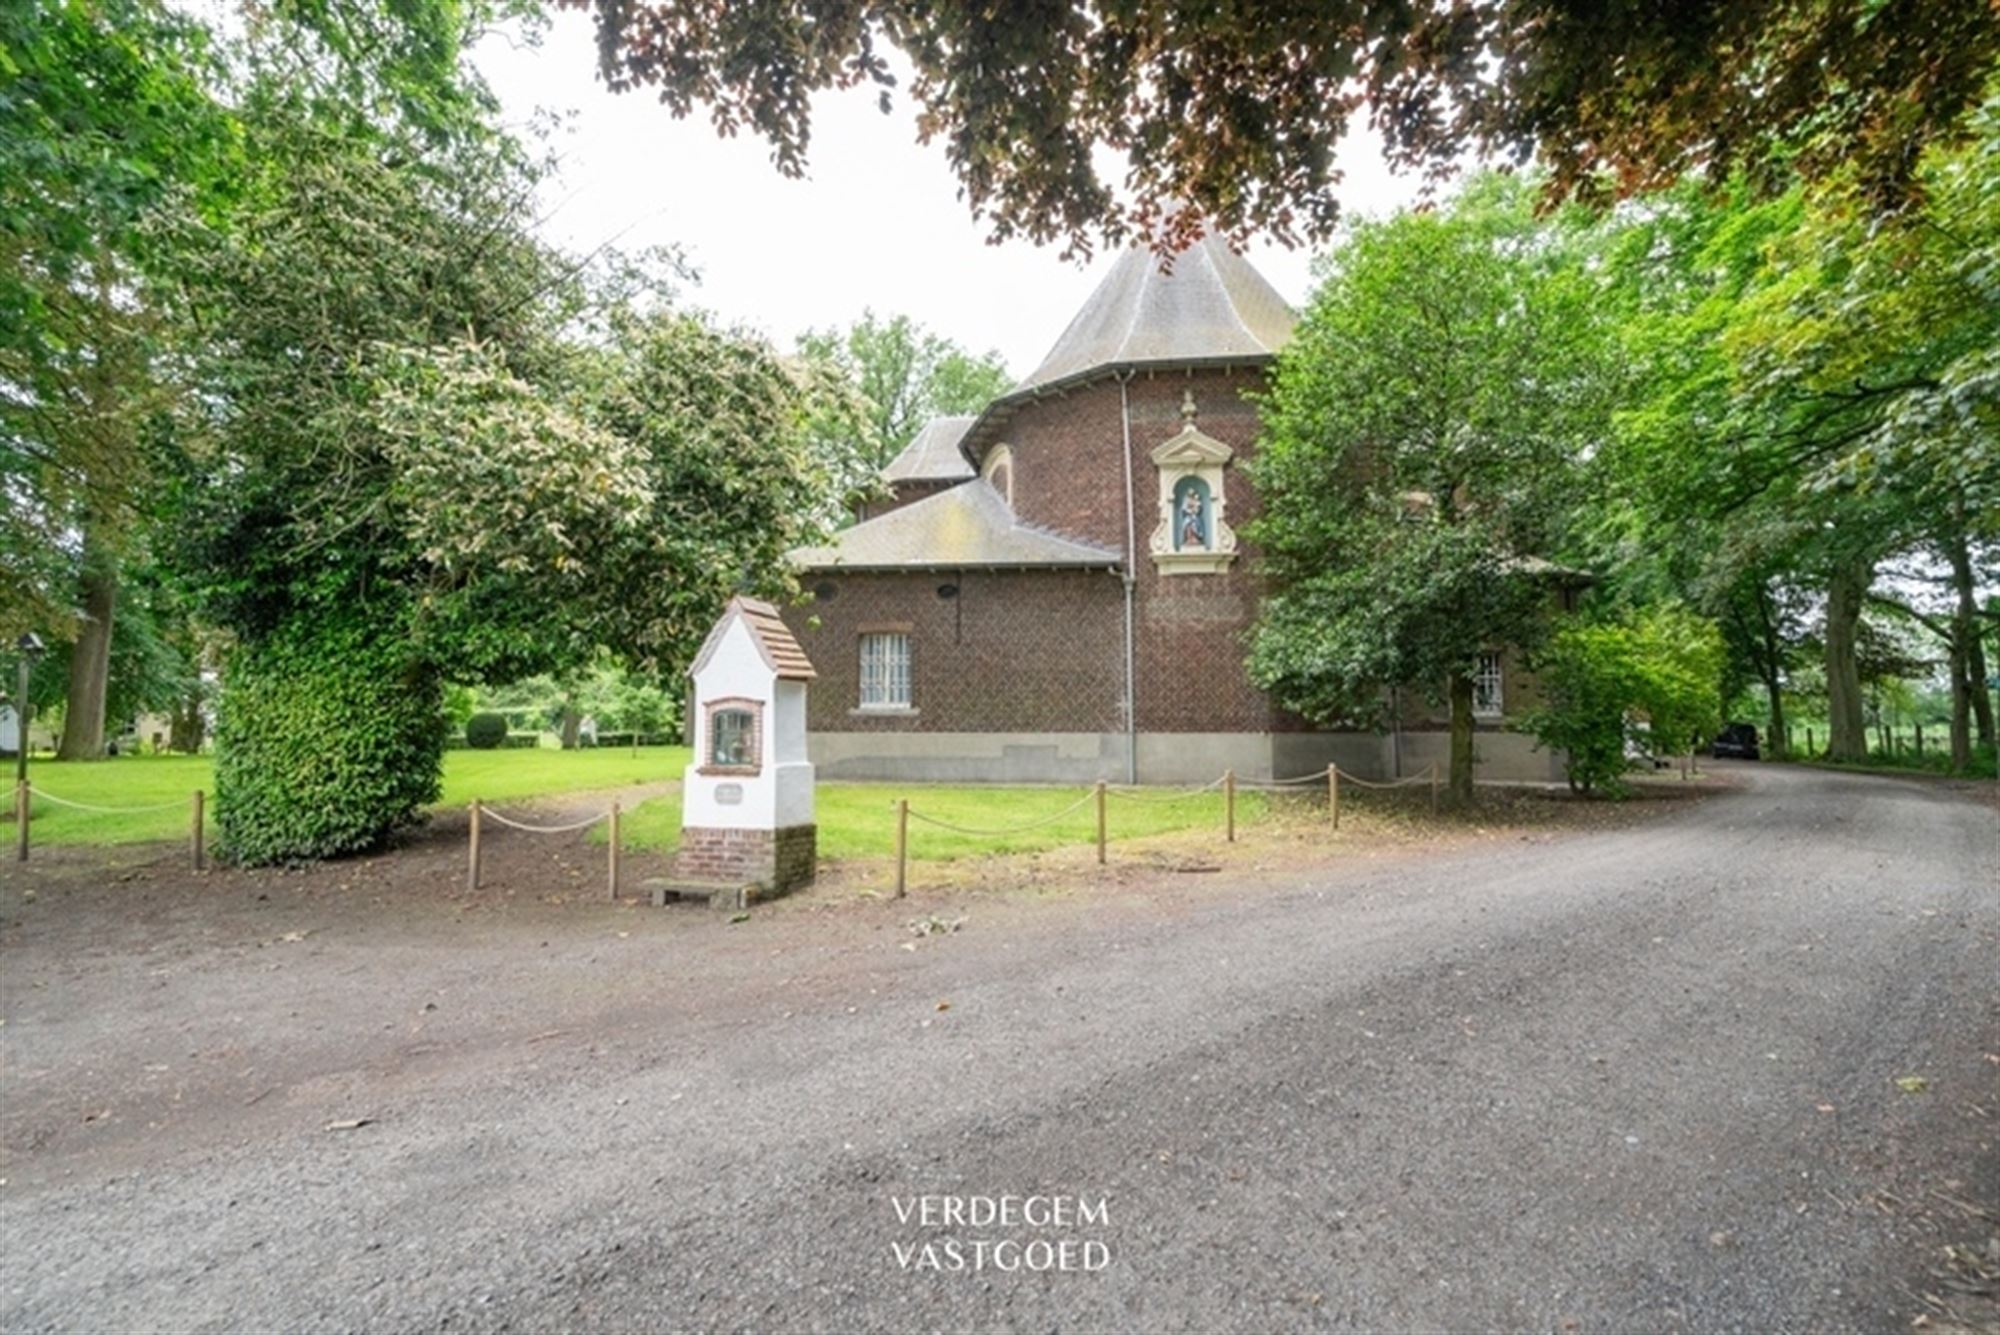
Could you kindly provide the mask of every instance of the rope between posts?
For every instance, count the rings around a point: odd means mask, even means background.
[[[1225,780],[1223,776],[1200,788],[1185,791],[1169,796],[1158,796],[1147,794],[1137,789],[1106,788],[1107,795],[1125,800],[1145,803],[1170,804],[1201,796],[1220,788]]]
[[[481,805],[480,812],[482,819],[490,818],[505,826],[521,831],[536,834],[559,834],[581,830],[608,818],[611,813],[607,810],[575,823],[553,826],[541,826],[510,819],[491,807]]]
[[[1434,764],[1416,775],[1396,780],[1379,782],[1362,779],[1341,770],[1340,777],[1343,782],[1351,782],[1365,788],[1387,789],[1431,782],[1435,774],[1436,768]]]
[[[104,806],[81,803],[62,798],[31,785],[29,790],[31,799],[43,799],[60,806],[97,814],[117,814],[158,812],[187,806],[192,800],[191,796],[159,804],[136,806]]]
[[[1372,789],[1389,789],[1431,782],[1437,766],[1433,765],[1415,775],[1392,781],[1372,781],[1360,778],[1343,769],[1337,771],[1341,782]],[[1290,779],[1256,781],[1239,778],[1236,783],[1239,788],[1271,790],[1282,787],[1309,784],[1325,785],[1328,772],[1321,770],[1316,772]]]
[[[961,826],[926,815],[914,809],[907,810],[908,817],[933,826],[957,833],[981,837],[999,837],[1033,830],[1050,824],[1068,815],[1093,801],[1095,794],[1091,792],[1070,806],[1041,819],[1021,825],[1002,829],[984,829]]]
[[[1257,781],[1238,779],[1239,786],[1276,787],[1314,783],[1324,783],[1326,778],[1326,770],[1319,770],[1305,775],[1287,779],[1277,779],[1266,781]]]

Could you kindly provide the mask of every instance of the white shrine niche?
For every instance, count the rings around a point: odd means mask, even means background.
[[[1160,575],[1211,574],[1224,572],[1237,556],[1236,536],[1226,521],[1225,471],[1234,453],[1228,445],[1200,431],[1196,423],[1198,410],[1191,389],[1183,396],[1183,430],[1149,452],[1159,479],[1159,521],[1150,539],[1149,551]]]
[[[684,774],[682,842],[675,869],[682,879],[715,883],[750,883],[779,894],[813,879],[816,854],[813,766],[806,759],[806,690],[815,672],[772,605],[739,596],[733,599],[707,639],[690,671],[694,684],[694,755]]]

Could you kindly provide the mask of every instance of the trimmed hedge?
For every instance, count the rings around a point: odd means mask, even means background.
[[[507,718],[503,714],[491,712],[473,714],[466,724],[465,733],[467,745],[474,749],[495,749],[508,739],[509,726]]]
[[[444,683],[435,670],[412,660],[400,626],[282,625],[265,638],[239,646],[227,663],[217,736],[215,785],[219,851],[245,865],[306,861],[368,851],[422,818],[423,808],[439,797],[447,723],[441,708]]]

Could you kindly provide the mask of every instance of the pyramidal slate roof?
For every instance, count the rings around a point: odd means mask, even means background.
[[[1248,261],[1210,234],[1174,258],[1170,272],[1162,272],[1160,257],[1147,248],[1133,248],[1121,256],[1040,364],[1006,398],[1075,381],[1105,369],[1153,364],[1188,365],[1270,359],[1290,340],[1296,317],[1281,296]]]
[[[972,415],[939,417],[927,422],[911,441],[881,472],[882,479],[890,482],[956,480],[974,476],[975,470],[958,447],[976,418]]]
[[[1004,568],[1113,568],[1120,562],[1119,552],[1069,539],[1021,522],[1004,499],[986,480],[975,478],[842,531],[826,546],[796,549],[789,555],[796,566],[809,570],[862,570]]]
[[[770,603],[739,595],[731,600],[722,616],[711,630],[689,670],[690,677],[699,674],[714,654],[729,626],[739,619],[744,622],[760,654],[777,678],[785,680],[810,681],[816,679],[816,672],[790,630],[785,626],[776,607]]]

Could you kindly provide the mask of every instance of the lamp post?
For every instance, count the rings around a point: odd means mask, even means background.
[[[18,692],[16,701],[17,729],[17,788],[26,781],[29,740],[29,700],[30,678],[33,662],[45,651],[44,643],[30,630],[21,634],[16,643],[19,656],[18,665]]]

